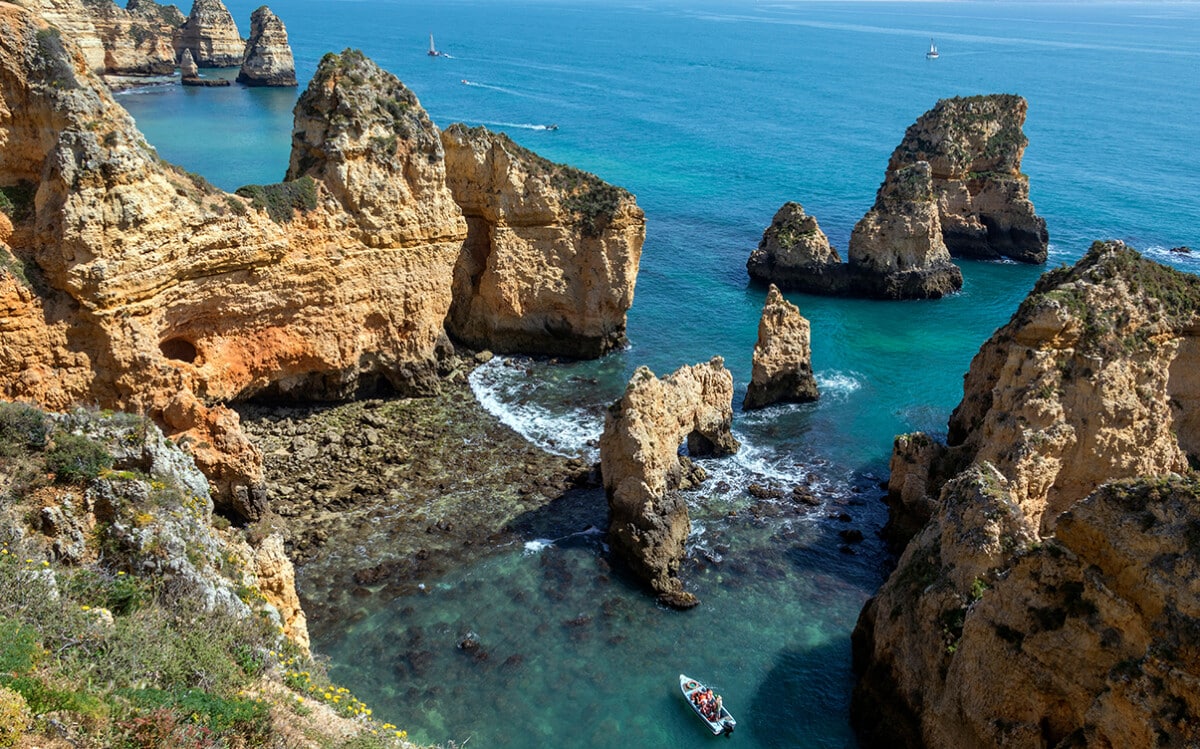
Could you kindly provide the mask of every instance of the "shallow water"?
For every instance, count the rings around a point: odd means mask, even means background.
[[[889,155],[909,125],[942,96],[1018,92],[1030,102],[1024,170],[1052,238],[1050,266],[1076,260],[1094,239],[1122,238],[1157,259],[1194,271],[1200,258],[1169,253],[1176,244],[1200,249],[1200,47],[1200,6],[1192,3],[747,3],[689,0],[642,3],[357,0],[340,3],[294,0],[281,9],[305,81],[324,52],[357,46],[407,83],[441,127],[458,120],[499,129],[551,159],[572,163],[633,191],[647,214],[648,229],[626,350],[596,363],[495,360],[471,378],[480,402],[546,450],[593,459],[604,411],[638,365],[660,374],[722,354],[743,395],[764,292],[747,284],[745,259],[784,200],[800,201],[843,252],[854,223],[872,203]],[[850,677],[848,635],[862,602],[883,578],[888,558],[874,534],[885,520],[878,492],[894,434],[916,429],[943,431],[971,358],[992,331],[1007,320],[1044,268],[966,261],[963,293],[933,302],[884,303],[788,295],[812,323],[813,363],[823,394],[819,403],[735,415],[735,430],[745,446],[735,458],[703,463],[713,478],[692,497],[697,565],[684,575],[704,603],[691,613],[666,612],[606,565],[601,537],[589,533],[545,544],[604,522],[600,493],[574,495],[524,518],[522,542],[426,584],[427,594],[364,599],[368,614],[316,643],[334,670],[383,716],[421,740],[472,739],[485,746],[692,746],[712,741],[676,694],[679,671],[714,682],[738,719],[742,746],[841,747],[855,743],[846,722]],[[296,93],[235,88],[162,88],[121,96],[160,153],[226,189],[283,178]],[[818,510],[751,500],[747,485],[772,481],[785,491],[803,483],[823,502]],[[477,633],[486,660],[457,648],[469,631]],[[867,535],[848,555],[838,532],[849,527]],[[451,58],[425,56],[430,31]],[[240,24],[258,3],[228,2]],[[938,40],[940,60],[923,59],[930,36]]]

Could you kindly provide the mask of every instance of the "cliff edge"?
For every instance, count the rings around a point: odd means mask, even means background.
[[[1200,279],[1149,261],[1119,243],[1096,243],[1075,266],[1046,273],[1007,325],[998,330],[974,359],[944,445],[921,433],[897,438],[889,484],[893,531],[912,535],[895,571],[863,611],[854,634],[855,665],[861,674],[851,709],[860,734],[870,746],[947,747],[1190,746],[1200,738],[1200,662],[1195,645],[1200,627],[1200,590],[1195,583],[1200,559],[1200,486],[1188,466],[1200,453],[1198,356]]]

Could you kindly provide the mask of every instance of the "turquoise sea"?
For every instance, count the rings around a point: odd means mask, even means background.
[[[495,362],[476,371],[471,384],[487,407],[545,449],[593,458],[603,412],[638,364],[662,373],[722,355],[744,393],[764,290],[748,286],[744,261],[783,201],[801,201],[843,253],[853,224],[872,203],[888,158],[909,124],[943,96],[1016,92],[1029,101],[1024,169],[1051,236],[1050,266],[1074,262],[1094,239],[1121,238],[1152,257],[1192,272],[1200,267],[1200,6],[1193,3],[826,2],[665,0],[621,1],[289,0],[273,8],[287,25],[303,82],[326,51],[358,47],[412,88],[437,124],[465,121],[501,130],[546,157],[579,166],[634,192],[647,215],[647,238],[629,326],[630,349],[595,363]],[[790,296],[812,323],[813,362],[823,394],[819,403],[734,415],[744,450],[734,458],[704,463],[712,479],[692,497],[694,559],[685,576],[704,604],[685,614],[661,609],[606,565],[602,536],[587,529],[603,522],[603,497],[582,498],[585,508],[528,518],[526,541],[426,584],[426,593],[393,599],[368,598],[354,620],[322,626],[315,647],[330,658],[333,675],[418,740],[500,747],[698,747],[713,742],[676,693],[680,671],[713,682],[740,723],[733,741],[744,747],[854,747],[847,717],[851,677],[848,636],[862,603],[880,583],[891,561],[876,534],[886,518],[880,497],[893,435],[917,429],[941,432],[960,397],[962,377],[979,345],[1010,316],[1044,268],[968,261],[963,292],[940,301],[887,303]],[[290,145],[291,109],[298,92],[163,86],[120,95],[160,154],[226,189],[283,179]],[[807,485],[824,503],[815,512],[747,497],[748,484]],[[256,2],[227,2],[243,30]],[[457,648],[469,632],[479,637],[486,659]],[[430,32],[449,57],[426,56]],[[864,542],[846,545],[839,533],[855,528]],[[923,58],[932,37],[942,53],[936,62]],[[1181,244],[1197,249],[1194,257],[1167,251]],[[359,549],[365,563],[387,550]],[[315,583],[300,570],[301,595]]]

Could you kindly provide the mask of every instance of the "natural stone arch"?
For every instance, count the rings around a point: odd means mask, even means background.
[[[685,609],[699,603],[695,596],[684,591],[678,573],[691,523],[685,502],[677,493],[684,470],[677,451],[686,439],[691,455],[729,455],[739,447],[731,432],[733,380],[721,357],[715,357],[708,363],[684,367],[660,380],[645,366],[636,370],[623,397],[609,408],[600,442],[601,467],[611,513],[610,536],[614,552],[669,605]]]

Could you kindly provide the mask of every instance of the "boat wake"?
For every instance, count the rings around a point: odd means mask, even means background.
[[[540,538],[525,542],[523,552],[526,556],[538,554],[545,549],[573,538],[596,536],[602,536],[604,531],[594,526],[590,526],[582,531],[575,532],[555,539],[548,539]]]
[[[558,130],[557,125],[552,124],[548,125],[529,123],[517,123],[497,121],[479,121],[480,124],[502,128],[510,128],[540,131],[549,131]]]

